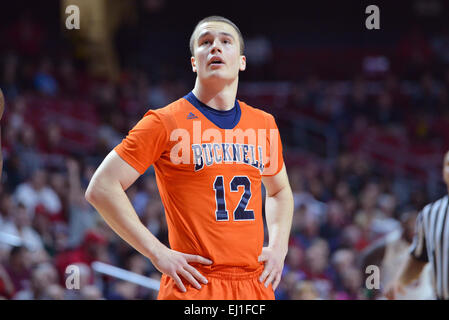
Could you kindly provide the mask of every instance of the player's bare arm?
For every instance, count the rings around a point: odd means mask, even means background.
[[[212,261],[200,256],[181,253],[168,248],[159,241],[141,222],[130,201],[125,192],[137,179],[141,175],[135,169],[122,159],[115,151],[111,151],[98,168],[92,178],[86,191],[86,198],[96,209],[108,224],[117,234],[134,248],[149,259],[159,271],[171,277],[175,282],[181,291],[185,292],[186,289],[180,278],[181,276],[198,289],[202,288],[199,282],[206,284],[208,280],[193,267],[188,263],[192,262],[211,265]]]
[[[395,299],[398,294],[405,294],[405,287],[415,280],[421,275],[422,271],[427,263],[422,261],[418,260],[411,255],[410,254],[397,278],[390,283],[386,288],[385,293],[385,297],[388,299]]]
[[[269,236],[269,242],[268,247],[264,247],[258,261],[265,262],[264,270],[259,280],[264,283],[266,287],[271,283],[274,291],[280,282],[285,259],[288,249],[288,245],[293,213],[293,197],[286,170],[285,164],[281,171],[275,176],[262,177],[262,181],[266,189],[266,196],[265,213]]]

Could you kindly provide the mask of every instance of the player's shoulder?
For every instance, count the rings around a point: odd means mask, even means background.
[[[255,117],[257,118],[264,119],[267,121],[273,121],[275,120],[274,116],[270,113],[259,108],[255,107],[252,106],[243,101],[239,100],[238,101],[240,106],[242,110],[242,112],[248,113],[251,117]]]

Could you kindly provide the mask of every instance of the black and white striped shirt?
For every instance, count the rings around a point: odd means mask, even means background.
[[[413,256],[418,260],[431,263],[433,274],[433,282],[437,299],[449,299],[449,196],[446,196],[434,202],[427,205],[419,214],[416,221],[416,226],[414,239],[410,249]]]

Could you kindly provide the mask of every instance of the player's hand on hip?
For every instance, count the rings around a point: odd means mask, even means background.
[[[396,299],[398,294],[402,294],[401,295],[405,294],[405,290],[403,285],[398,281],[393,281],[395,282],[390,283],[387,287],[384,294],[387,299],[392,300]]]
[[[172,278],[175,282],[177,286],[182,292],[186,292],[186,289],[180,277],[181,276],[194,286],[198,290],[202,288],[200,283],[207,284],[207,279],[197,270],[192,266],[189,263],[193,262],[208,265],[212,264],[212,261],[201,256],[182,253],[165,247],[155,260],[156,261],[152,261],[156,268],[161,272]]]
[[[284,264],[285,256],[280,250],[276,250],[270,247],[263,247],[261,255],[257,258],[259,262],[264,262],[264,269],[259,279],[260,283],[264,283],[265,287],[268,287],[271,282],[274,291],[276,289],[280,282]]]

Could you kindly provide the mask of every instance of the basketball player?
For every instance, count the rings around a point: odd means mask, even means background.
[[[436,201],[425,206],[416,219],[415,234],[412,245],[410,247],[410,253],[406,262],[396,279],[387,287],[385,295],[389,299],[396,299],[398,295],[406,293],[406,286],[419,277],[428,263],[430,263],[432,273],[433,287],[436,299],[441,300],[449,300],[449,151],[444,155],[443,168],[443,180],[447,186],[448,194]]]
[[[96,171],[86,192],[86,198],[97,210],[117,234],[150,260],[162,274],[158,299],[274,299],[274,291],[279,283],[287,250],[293,210],[293,199],[282,155],[282,146],[277,127],[273,116],[236,99],[239,75],[246,67],[243,38],[237,26],[225,17],[213,16],[200,20],[190,38],[191,68],[197,74],[194,89],[182,98],[161,109],[148,111],[121,143],[110,152]],[[169,234],[170,249],[165,246],[142,224],[124,192],[150,165],[154,165],[157,184],[165,210]],[[263,247],[264,235],[263,230],[261,186],[263,182],[266,189],[266,217],[269,239],[267,247]]]

